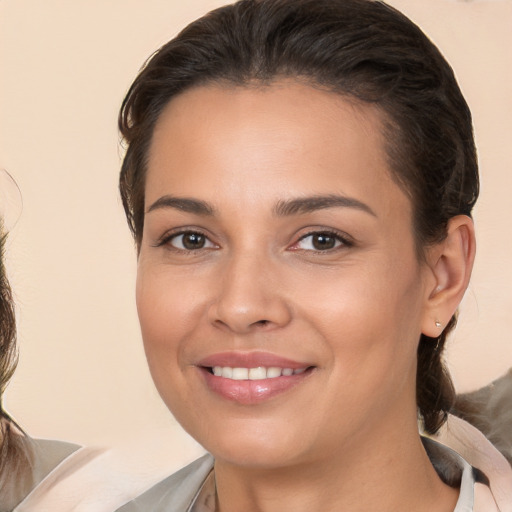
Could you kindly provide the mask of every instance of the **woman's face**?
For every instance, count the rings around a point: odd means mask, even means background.
[[[290,81],[280,81],[267,87],[203,86],[187,91],[169,103],[157,124],[150,149],[146,187],[145,224],[138,265],[137,302],[145,348],[152,376],[164,401],[185,429],[219,459],[248,466],[279,466],[338,455],[416,419],[415,394],[416,350],[434,277],[416,258],[410,201],[390,177],[378,111],[335,94]]]

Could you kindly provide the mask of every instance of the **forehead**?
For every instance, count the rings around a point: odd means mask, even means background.
[[[258,189],[270,200],[281,200],[283,194],[294,195],[336,193],[354,196],[380,196],[384,186],[392,196],[404,195],[392,180],[385,148],[383,130],[383,114],[375,107],[341,95],[289,79],[262,86],[232,86],[210,85],[189,89],[168,103],[156,125],[149,153],[146,193],[146,205],[164,193],[196,196],[217,190],[219,200],[225,196],[219,192],[235,195],[241,201],[252,201]]]

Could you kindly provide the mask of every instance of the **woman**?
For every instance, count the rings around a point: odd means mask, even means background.
[[[183,427],[211,453],[121,509],[126,510],[252,511],[299,510],[473,511],[475,482],[486,478],[452,451],[418,436],[418,414],[426,434],[434,434],[444,423],[454,400],[454,390],[442,360],[443,349],[470,276],[476,247],[471,212],[478,195],[478,174],[470,112],[448,64],[424,34],[402,14],[382,3],[365,0],[245,0],[217,10],[191,24],[150,59],[129,90],[120,115],[120,128],[127,147],[119,187],[138,250],[137,305],[148,363],[160,395]]]
[[[43,440],[34,440],[27,436],[2,406],[2,398],[7,385],[15,370],[17,362],[16,339],[16,326],[14,304],[11,291],[4,264],[4,251],[7,233],[4,227],[3,216],[0,215],[0,512],[12,511],[59,463],[78,448],[78,446],[62,442]],[[0,213],[17,218],[9,208],[13,209],[17,201],[12,197],[20,192],[9,174],[5,170],[0,170]]]
[[[95,447],[84,448],[67,442],[32,438],[23,431],[3,407],[2,398],[8,383],[15,371],[17,360],[15,307],[4,263],[4,250],[7,237],[7,227],[12,228],[20,215],[21,199],[17,185],[6,171],[0,169],[0,512],[40,512],[46,510],[68,512],[79,507],[83,510],[113,510],[147,488],[156,481],[156,475],[148,474],[147,470],[136,468],[132,457],[121,449],[111,450]]]

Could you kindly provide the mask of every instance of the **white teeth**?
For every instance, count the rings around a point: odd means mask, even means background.
[[[273,378],[280,377],[282,369],[278,367],[271,367],[267,369],[267,378]]]
[[[249,376],[249,369],[247,368],[233,368],[232,375],[231,379],[236,380],[248,380]]]
[[[214,366],[212,369],[214,375],[220,377],[236,380],[257,380],[270,379],[285,376],[289,376],[301,374],[305,372],[307,368],[292,369],[290,368],[270,367],[269,368],[263,367],[247,368],[235,367],[226,367]]]
[[[249,376],[249,380],[258,380],[265,379],[267,376],[267,370],[263,367],[256,367],[258,368],[253,368],[249,369],[248,376]]]
[[[222,377],[228,378],[232,378],[233,374],[233,369],[230,367],[223,367],[222,370]]]

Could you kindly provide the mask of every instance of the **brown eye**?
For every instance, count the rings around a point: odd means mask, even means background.
[[[168,243],[173,247],[182,250],[190,251],[203,249],[206,248],[212,248],[216,246],[205,236],[201,233],[195,232],[184,232],[171,237]]]
[[[185,248],[191,250],[203,248],[205,244],[205,236],[195,233],[191,233],[189,234],[184,234],[183,236],[182,243]]]
[[[336,240],[334,237],[327,234],[316,234],[312,236],[312,243],[313,247],[317,250],[326,250],[334,248],[336,245]]]
[[[319,252],[332,250],[344,246],[351,246],[352,244],[341,236],[336,233],[319,231],[319,232],[310,233],[302,237],[293,247],[294,250],[315,251]]]

